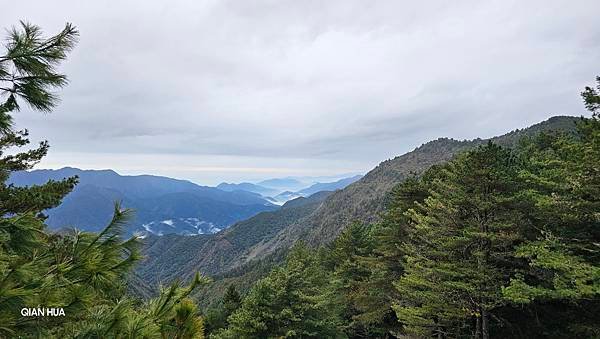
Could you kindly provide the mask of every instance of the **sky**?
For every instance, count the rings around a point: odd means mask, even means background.
[[[87,169],[112,169],[124,174],[154,174],[186,179],[202,184],[248,181],[290,176],[332,176],[353,173],[365,173],[382,161],[407,152],[438,136],[465,139],[495,136],[545,120],[554,115],[586,115],[578,93],[600,73],[600,1],[354,1],[350,0],[306,1],[14,1],[1,4],[0,23],[7,29],[23,20],[39,25],[48,35],[60,31],[68,21],[80,30],[80,42],[60,69],[69,76],[70,84],[58,92],[62,101],[49,115],[25,109],[16,114],[17,127],[29,128],[32,140],[48,139],[52,149],[39,168],[77,167]]]

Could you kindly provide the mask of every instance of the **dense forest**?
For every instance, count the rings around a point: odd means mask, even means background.
[[[45,156],[50,145],[45,141],[30,150],[27,130],[17,130],[11,120],[23,103],[44,113],[52,110],[58,99],[51,91],[67,85],[67,78],[56,69],[78,40],[78,31],[69,24],[57,35],[45,39],[38,27],[25,23],[9,32],[5,53],[0,56],[0,81],[3,98],[0,114],[0,337],[171,338],[280,338],[284,337],[355,338],[433,337],[438,338],[523,338],[527,337],[572,338],[600,337],[600,76],[596,88],[585,88],[581,97],[592,116],[580,119],[573,132],[547,132],[517,140],[510,147],[491,141],[463,151],[446,162],[404,179],[382,203],[383,218],[373,223],[355,222],[335,226],[342,232],[327,244],[296,242],[283,261],[244,291],[231,283],[216,306],[204,309],[198,307],[198,293],[209,281],[196,273],[187,287],[177,281],[162,287],[157,295],[143,300],[132,296],[127,286],[133,270],[141,259],[141,238],[123,238],[123,230],[132,212],[116,204],[112,221],[99,233],[72,231],[51,234],[44,223],[44,211],[58,205],[77,183],[77,177],[30,187],[16,187],[6,183],[11,172],[30,169]],[[20,309],[31,307],[63,307],[65,317],[22,317]]]

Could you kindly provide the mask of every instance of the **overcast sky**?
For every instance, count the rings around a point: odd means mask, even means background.
[[[295,175],[331,175],[354,172],[366,172],[382,161],[411,150],[423,143],[442,136],[460,139],[494,136],[544,120],[553,115],[580,115],[585,113],[579,97],[580,90],[600,74],[600,1],[330,1],[14,1],[1,5],[0,20],[5,29],[23,19],[42,27],[47,34],[58,32],[68,21],[80,28],[80,42],[61,69],[70,77],[70,85],[60,92],[62,103],[49,115],[23,110],[17,114],[17,125],[29,129],[33,140],[48,139],[53,147],[41,167],[111,168],[126,174],[144,173],[166,175],[208,184]]]

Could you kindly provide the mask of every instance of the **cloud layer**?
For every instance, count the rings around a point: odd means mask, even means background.
[[[382,160],[405,152],[433,138],[447,136],[461,139],[492,136],[560,114],[579,115],[585,113],[577,94],[600,73],[600,21],[596,20],[600,5],[597,1],[506,1],[424,2],[417,4],[395,1],[143,1],[91,1],[18,2],[2,8],[0,20],[7,27],[23,19],[39,25],[49,34],[58,31],[67,20],[80,27],[81,41],[63,68],[72,82],[62,93],[62,104],[50,115],[21,111],[16,122],[30,129],[34,138],[47,138],[54,148],[43,166],[56,167],[67,165],[94,168],[113,168],[126,173],[154,173],[182,177],[205,183],[288,175],[320,175],[368,170]]]

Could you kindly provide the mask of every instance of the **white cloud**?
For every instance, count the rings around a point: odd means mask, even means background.
[[[143,1],[120,3],[63,1],[14,3],[0,13],[0,20],[7,25],[24,19],[42,26],[47,33],[58,31],[66,20],[80,27],[81,41],[64,68],[72,82],[61,94],[64,102],[50,115],[22,111],[16,122],[30,129],[34,138],[47,138],[53,147],[46,166],[68,165],[130,170],[188,177],[200,182],[217,182],[220,173],[229,180],[261,176],[354,171],[366,171],[380,161],[409,150],[430,139],[445,136],[467,138],[492,136],[531,124],[557,114],[583,114],[578,92],[600,72],[600,25],[596,14],[600,8],[598,1],[565,2],[561,1],[467,1],[455,2],[433,1],[411,4],[394,1],[287,1],[177,1],[171,2]]]

